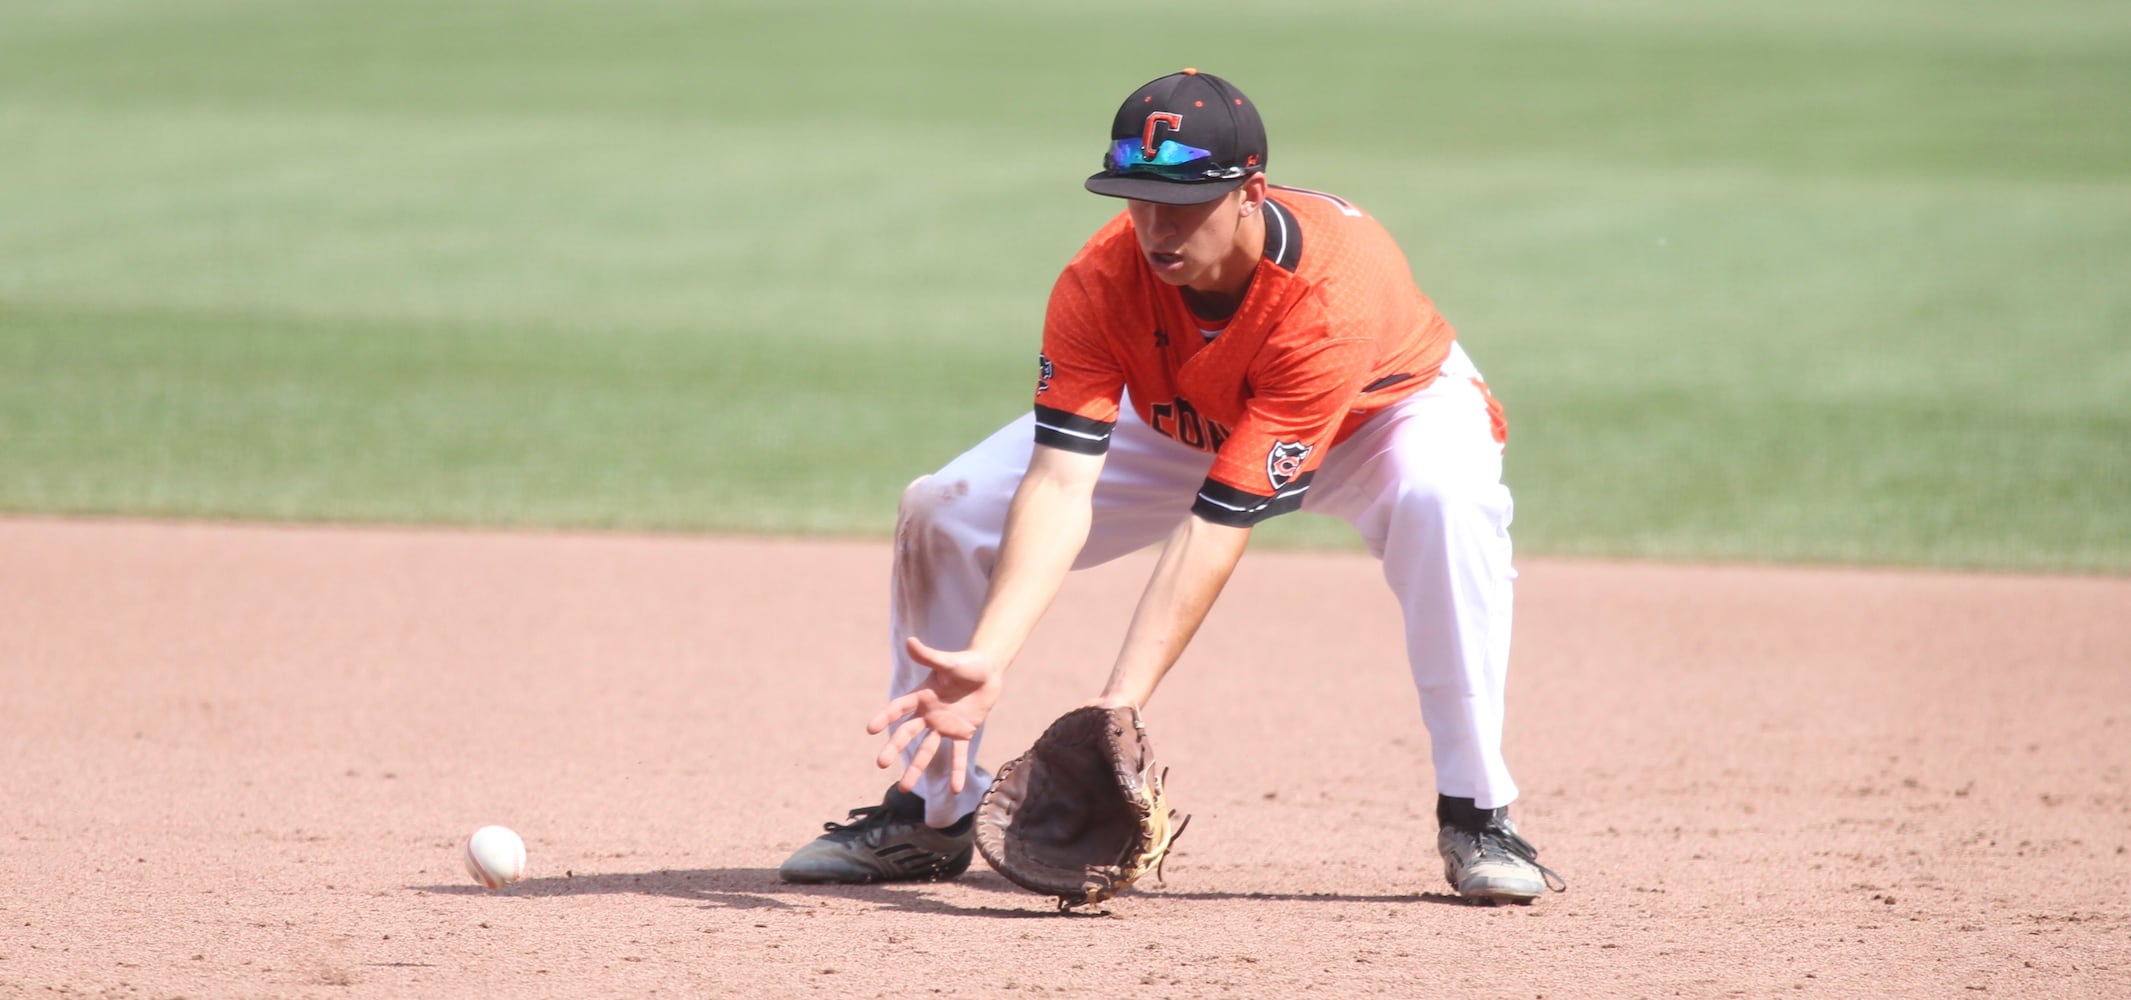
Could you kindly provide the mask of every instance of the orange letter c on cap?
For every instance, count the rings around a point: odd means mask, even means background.
[[[1172,132],[1180,131],[1183,117],[1178,113],[1162,112],[1155,112],[1149,114],[1146,120],[1143,134],[1142,153],[1144,157],[1151,159],[1156,153],[1156,144],[1155,137],[1158,125],[1167,125]]]

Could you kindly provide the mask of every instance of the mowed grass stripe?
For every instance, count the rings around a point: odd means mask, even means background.
[[[2121,179],[2131,148],[2117,114],[2131,78],[2131,20],[2112,5],[2063,1],[2009,7],[1976,3],[1806,4],[1771,12],[1680,4],[1538,4],[1488,12],[1378,4],[1260,5],[1259,19],[1208,24],[1185,13],[1112,2],[1017,10],[972,3],[855,4],[433,3],[376,0],[364,3],[91,4],[70,30],[28,31],[0,40],[0,92],[103,107],[350,110],[408,118],[575,117],[665,125],[831,123],[861,127],[961,127],[1015,143],[1104,125],[1116,76],[1150,75],[1177,62],[1203,61],[1255,86],[1288,150],[1365,134],[1375,148],[1409,154],[1547,150],[1593,162],[1724,163],[1906,175],[1947,171]],[[1125,13],[1146,24],[1143,36],[1120,37],[1114,26]],[[940,147],[945,163],[997,146]],[[851,142],[843,161],[870,164],[865,143]],[[1193,28],[1179,43],[1165,21]]]
[[[765,341],[714,344],[660,335],[595,336],[528,329],[386,326],[213,315],[64,312],[0,308],[0,450],[10,474],[0,478],[0,508],[45,512],[785,532],[884,531],[912,464],[942,463],[952,451],[925,452],[925,443],[985,432],[1021,408],[971,424],[963,411],[937,405],[969,371],[910,364],[893,344],[856,348],[837,366]],[[984,377],[1017,382],[1020,371],[980,371]]]
[[[939,216],[950,205],[989,217],[1028,197],[1018,184],[847,174],[826,144],[796,127],[703,129],[687,133],[624,124],[587,127],[507,120],[482,126],[358,116],[239,112],[120,113],[88,117],[72,112],[0,114],[36,155],[0,167],[0,248],[14,263],[0,274],[0,295],[49,302],[278,311],[300,316],[675,327],[769,326],[784,338],[829,345],[868,335],[890,317],[894,333],[926,342],[940,324],[919,321],[917,305],[955,322],[971,302],[997,301],[1002,289],[1039,297],[1101,206],[1053,199],[1053,238],[1043,247]],[[838,138],[914,156],[951,134],[891,135],[849,131]],[[761,148],[776,148],[790,159],[756,157]],[[1042,163],[1031,155],[1017,163],[1032,172]],[[1025,331],[1039,320],[1017,311]]]

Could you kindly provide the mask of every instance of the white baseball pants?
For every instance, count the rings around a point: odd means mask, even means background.
[[[1511,496],[1501,481],[1502,447],[1495,439],[1478,371],[1456,344],[1432,386],[1377,414],[1326,456],[1305,499],[1302,512],[1338,517],[1355,527],[1403,607],[1407,654],[1430,739],[1439,794],[1472,798],[1481,809],[1507,805],[1518,793],[1500,753],[1512,613]],[[904,652],[903,637],[913,634],[934,648],[965,649],[980,614],[1009,504],[1033,451],[1032,413],[1010,424],[905,491],[900,504],[891,592],[891,699],[912,691],[930,675]],[[1126,401],[1094,493],[1091,532],[1074,568],[1094,566],[1162,541],[1190,509],[1212,457],[1159,434],[1139,419]],[[975,808],[991,779],[976,763],[982,730],[970,746],[971,775],[960,795],[949,790],[950,754],[939,752],[915,790],[926,802],[926,823],[943,828]]]

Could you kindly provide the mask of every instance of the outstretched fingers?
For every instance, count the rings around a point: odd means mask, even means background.
[[[893,765],[903,754],[908,747],[928,730],[923,718],[910,718],[895,728],[877,756],[877,765],[884,769]]]
[[[969,767],[969,742],[965,740],[953,740],[951,744],[951,764],[950,787],[954,793],[959,794],[965,789]]]
[[[918,782],[936,754],[941,737],[937,732],[928,731],[923,741],[919,744],[899,782],[900,787],[907,792],[914,791]]]
[[[977,735],[995,695],[997,671],[988,654],[966,650],[938,650],[913,637],[906,637],[905,645],[912,661],[933,673],[918,688],[890,700],[866,725],[869,735],[889,734],[876,757],[877,766],[885,770],[902,763],[903,773],[897,784],[909,792],[936,760],[943,740],[948,746],[952,768],[950,783],[955,793],[965,790],[970,762],[969,741]]]
[[[867,723],[867,731],[869,735],[877,735],[887,730],[896,720],[914,715],[923,702],[924,690],[909,693],[893,699]]]

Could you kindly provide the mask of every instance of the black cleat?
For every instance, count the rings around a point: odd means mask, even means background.
[[[918,796],[891,785],[881,804],[850,810],[847,823],[825,822],[825,833],[795,852],[778,870],[781,880],[793,883],[859,884],[889,881],[934,881],[954,878],[965,872],[971,864],[974,846],[972,813],[945,829],[932,828],[923,823],[924,801]]]

